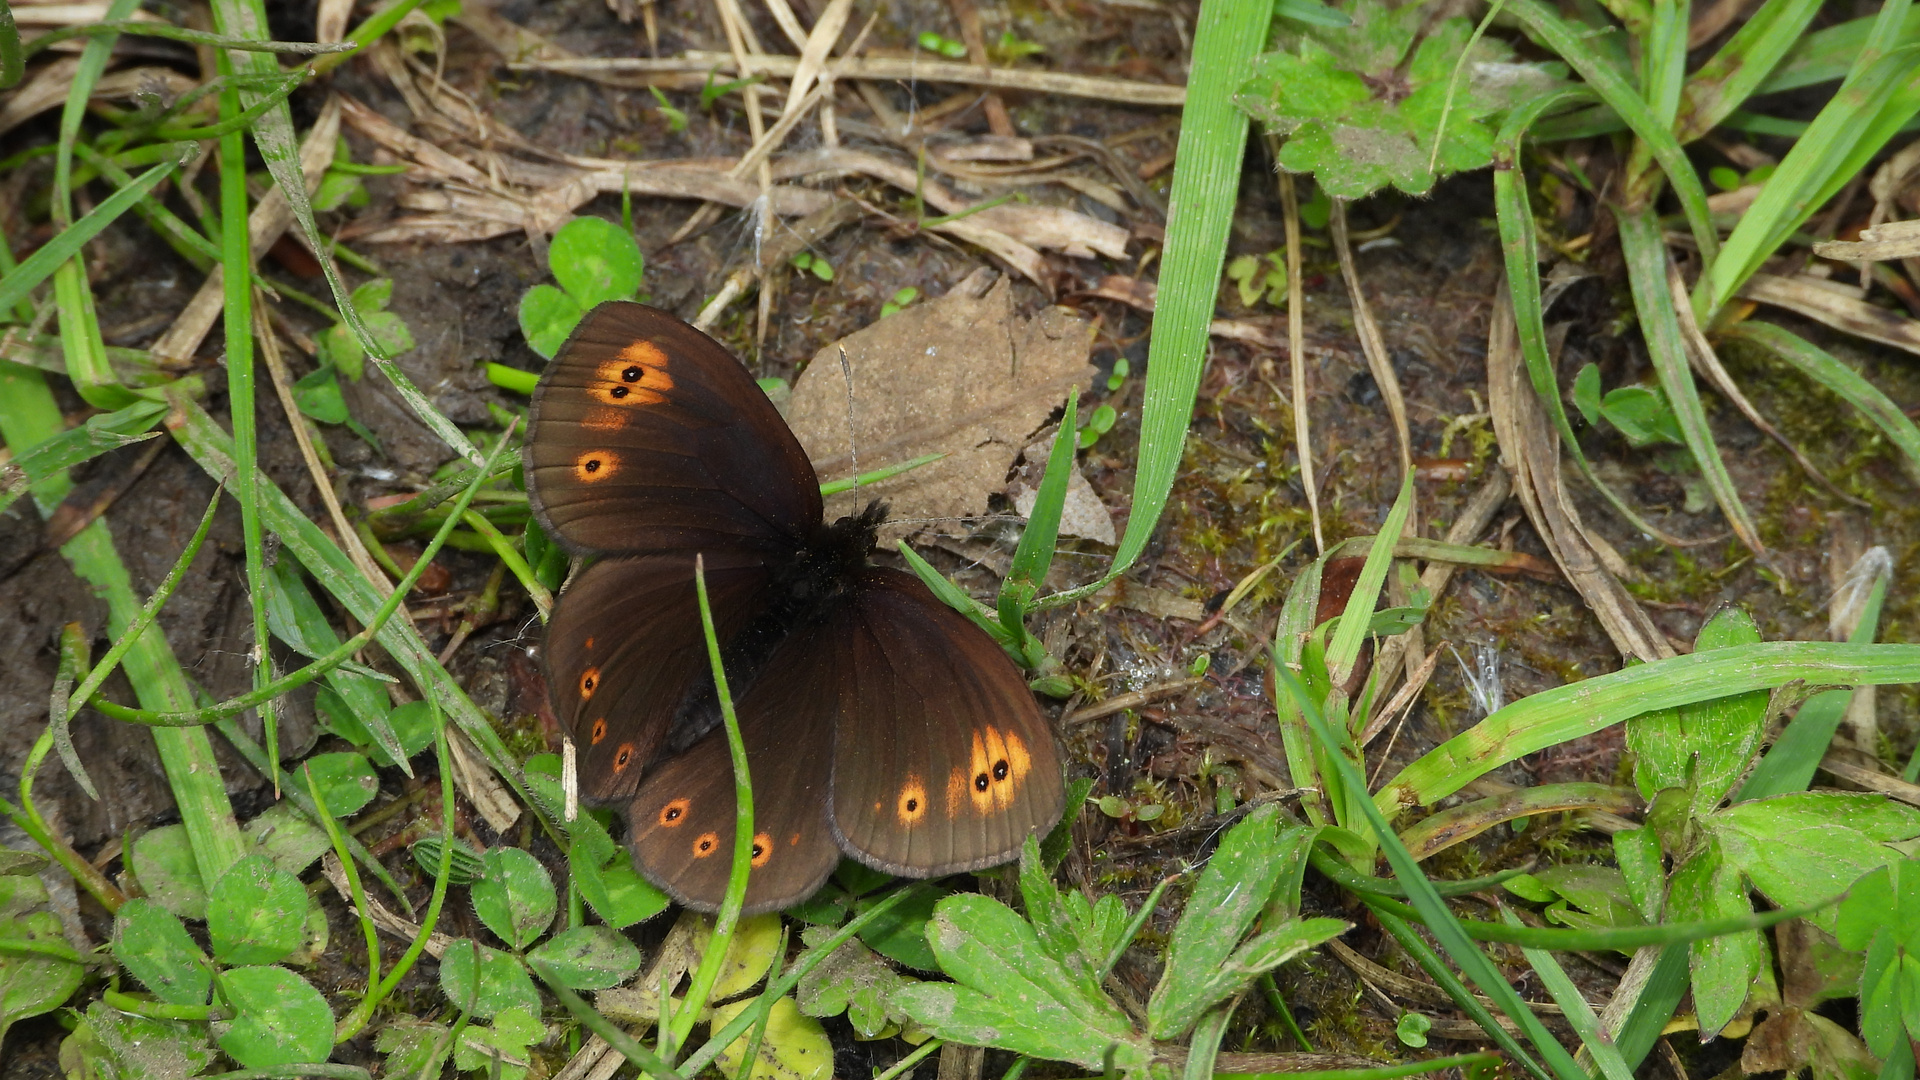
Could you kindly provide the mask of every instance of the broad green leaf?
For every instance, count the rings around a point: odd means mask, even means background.
[[[378,779],[367,759],[358,753],[335,752],[311,756],[300,764],[302,781],[310,774],[329,813],[336,818],[345,819],[363,808],[378,794],[379,784]]]
[[[465,1071],[480,1071],[499,1080],[519,1080],[528,1074],[530,1062],[529,1047],[547,1036],[547,1031],[532,1012],[516,1007],[502,1011],[491,1026],[471,1025],[465,1031],[455,1053],[455,1068]]]
[[[1084,977],[1073,975],[1048,953],[1032,926],[1004,905],[985,897],[961,894],[942,899],[927,931],[941,967],[956,983],[921,983],[900,988],[894,995],[895,1004],[926,1029],[943,1038],[1073,1063],[1092,1069],[1105,1068],[1110,1047],[1115,1053],[1110,1065],[1129,1073],[1142,1069],[1152,1057],[1151,1042],[1133,1030],[1125,1014]]]
[[[298,379],[293,385],[292,391],[296,405],[303,414],[322,423],[344,424],[351,418],[339,384],[335,366],[324,365]]]
[[[893,1025],[906,1021],[906,1015],[890,1010],[892,992],[910,982],[857,939],[844,944],[803,976],[796,989],[798,1006],[808,1015],[822,1019],[844,1013],[858,1035],[867,1039],[879,1037]],[[832,927],[813,926],[802,931],[802,943],[813,949],[834,934]]]
[[[1756,691],[1645,714],[1626,722],[1626,744],[1635,756],[1634,779],[1642,796],[1649,799],[1662,790],[1679,787],[1691,791],[1690,812],[1697,817],[1711,812],[1746,772],[1763,734],[1769,695],[1763,691]],[[1738,607],[1720,610],[1701,628],[1695,643],[1695,653],[1759,642],[1760,633],[1752,618]]]
[[[542,283],[535,286],[522,295],[518,310],[519,325],[529,346],[543,357],[551,358],[556,354],[585,313],[580,304],[559,289]]]
[[[1920,836],[1920,810],[1872,793],[1803,792],[1738,804],[1711,815],[1706,824],[1731,863],[1738,865],[1759,891],[1779,907],[1817,903],[1837,896],[1869,872],[1903,858],[1893,844]],[[1837,909],[1828,907],[1807,916],[1808,921],[1827,933],[1834,933]]]
[[[299,880],[275,865],[265,854],[254,854],[239,860],[224,874],[208,895],[207,914],[209,939],[215,958],[225,965],[258,965],[279,962],[300,945],[306,930],[307,895]]]
[[[525,969],[515,957],[464,938],[450,943],[442,957],[440,969],[440,985],[449,1002],[459,1009],[470,1008],[477,1017],[490,1018],[510,1008],[521,1008],[536,1016],[540,1008],[539,995]]]
[[[284,802],[273,805],[242,827],[258,850],[273,860],[274,864],[287,873],[298,875],[331,848],[331,841],[324,829],[290,803]]]
[[[438,1076],[452,1050],[451,1041],[442,1042],[451,1031],[447,1025],[429,1022],[405,1015],[398,1015],[382,1019],[375,1042],[376,1052],[386,1055],[382,1074],[389,1077]]]
[[[1249,928],[1265,908],[1284,869],[1282,853],[1304,854],[1281,842],[1278,823],[1280,807],[1271,804],[1258,809],[1228,831],[1202,873],[1173,932],[1168,951],[1166,969],[1148,1004],[1149,1029],[1156,1039],[1169,1040],[1183,1036],[1206,1010],[1240,988],[1228,972],[1229,960]]]
[[[921,894],[908,898],[865,926],[859,933],[859,939],[880,954],[911,969],[923,971],[937,971],[937,961],[927,941],[926,926],[939,899],[946,894],[940,891],[924,890]],[[854,906],[856,914],[877,903],[880,897],[864,897]]]
[[[571,824],[571,845],[568,858],[573,882],[585,901],[607,925],[622,929],[652,917],[669,907],[672,899],[637,874],[626,850],[614,844],[603,826],[589,814],[584,813]],[[529,773],[529,786],[538,786],[538,778]]]
[[[549,265],[556,280],[583,312],[605,301],[633,299],[641,286],[645,260],[632,236],[611,222],[595,217],[580,217],[570,221],[556,233],[549,250]]]
[[[265,1069],[295,1063],[317,1063],[326,1061],[332,1049],[334,1020],[324,998],[314,987],[287,969],[278,967],[240,967],[225,972],[220,982],[222,995],[235,1012],[231,1025],[218,1039],[221,1049],[246,1069]]]
[[[205,1025],[149,1018],[116,1010],[99,1001],[91,1004],[76,1030],[60,1047],[60,1061],[68,1076],[99,1080],[186,1080],[201,1073],[212,1061],[216,1053],[208,1043]]]
[[[1766,948],[1758,931],[1747,931],[1694,941],[1691,946],[1691,973],[1693,994],[1703,1036],[1712,1036],[1731,1021],[1748,995],[1749,987],[1766,958]],[[1751,913],[1752,907],[1739,866],[1728,864],[1719,845],[1710,842],[1675,869],[1671,879],[1667,913],[1673,920],[1692,921],[1732,917]]]
[[[205,917],[207,895],[185,829],[182,825],[169,825],[150,830],[134,840],[131,861],[134,874],[146,896],[173,914],[185,919],[201,919]]]
[[[552,924],[557,910],[557,894],[547,871],[533,855],[519,848],[503,846],[490,849],[484,856],[487,876],[471,885],[471,899],[480,921],[517,952],[526,949]]]
[[[0,946],[21,946],[22,952],[0,949],[0,1041],[14,1022],[59,1008],[79,986],[84,972],[80,957],[69,947],[58,915],[44,909],[48,896],[44,885],[38,877],[12,876],[0,880]],[[58,950],[70,955],[25,951],[30,946]]]
[[[546,967],[569,988],[577,990],[602,990],[618,985],[640,968],[641,956],[639,950],[616,930],[604,925],[584,925],[563,931],[531,951],[528,958]]]

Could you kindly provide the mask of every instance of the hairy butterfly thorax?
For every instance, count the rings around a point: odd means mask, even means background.
[[[926,876],[984,867],[1013,858],[1025,838],[1059,820],[1065,790],[1053,737],[1016,666],[981,629],[937,600],[913,575],[870,563],[884,505],[825,524],[817,479],[796,439],[746,370],[712,340],[664,311],[619,301],[591,311],[543,375],[535,394],[526,460],[529,493],[538,520],[568,551],[598,556],[562,593],[549,623],[546,658],[552,703],[577,748],[582,797],[621,806],[636,863],[645,875],[690,907],[716,908],[732,861],[734,782],[694,596],[694,558],[703,559],[713,619],[747,751],[757,809],[746,908],[760,912],[798,902],[819,886],[843,854],[892,873]]]

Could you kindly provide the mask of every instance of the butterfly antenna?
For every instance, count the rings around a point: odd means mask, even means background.
[[[857,457],[857,434],[855,426],[854,393],[849,356],[843,344],[839,348],[840,363],[846,388],[849,443],[849,458],[853,475],[853,482],[850,490],[854,497],[853,501],[857,503],[857,493],[860,470]]]

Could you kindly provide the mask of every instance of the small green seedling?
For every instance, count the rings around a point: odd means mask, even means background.
[[[1087,449],[1091,447],[1112,428],[1117,419],[1117,412],[1111,405],[1101,404],[1089,415],[1087,423],[1078,429],[1078,449]]]
[[[933,31],[924,31],[915,39],[920,48],[951,59],[964,59],[968,53],[964,43],[943,36]]]
[[[759,74],[718,84],[713,81],[713,73],[710,71],[700,93],[700,105],[703,110],[711,110],[714,104],[723,96],[763,82],[765,77]]]
[[[1271,306],[1279,307],[1285,304],[1288,280],[1284,250],[1277,250],[1260,255],[1242,255],[1230,261],[1226,270],[1226,278],[1236,283],[1242,305],[1250,307],[1263,299]]]
[[[822,281],[831,282],[834,278],[833,268],[825,258],[808,251],[802,250],[790,258],[790,264],[803,273],[809,272]]]
[[[1130,373],[1130,361],[1123,356],[1116,359],[1111,372],[1106,381],[1106,388],[1111,393],[1118,392],[1124,384]]]
[[[1670,403],[1661,388],[1636,385],[1618,387],[1602,396],[1599,371],[1595,364],[1589,363],[1577,374],[1571,395],[1575,405],[1590,424],[1598,427],[1603,419],[1622,434],[1636,448],[1662,444],[1684,444],[1684,437]]]
[[[658,110],[667,121],[669,132],[676,133],[684,131],[688,123],[687,114],[670,103],[663,92],[656,85],[648,87],[657,102]]]
[[[884,318],[894,314],[915,302],[920,297],[920,291],[915,287],[908,286],[899,290],[887,301],[882,306],[880,317]]]
[[[519,323],[529,345],[543,357],[552,358],[587,311],[605,301],[636,299],[644,274],[644,256],[631,235],[610,222],[593,216],[571,220],[555,234],[548,255],[550,269],[559,286],[538,284],[521,297]]]
[[[376,342],[389,359],[414,347],[415,343],[406,324],[398,315],[386,310],[392,298],[393,282],[389,279],[379,278],[364,283],[353,290],[350,301]],[[330,328],[317,339],[320,361],[337,369],[356,382],[362,377],[366,355],[350,329],[343,322]]]
[[[996,62],[1004,64],[1012,64],[1028,56],[1046,52],[1045,47],[1037,42],[1020,37],[1011,30],[1004,30],[998,40],[988,50],[990,58]]]

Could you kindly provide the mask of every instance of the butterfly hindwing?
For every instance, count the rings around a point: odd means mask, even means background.
[[[711,338],[664,311],[631,302],[607,302],[588,313],[545,371],[534,394],[525,466],[529,495],[542,526],[570,551],[599,553],[792,548],[818,526],[823,511],[815,474],[798,442],[746,369]]]
[[[836,693],[830,819],[843,850],[871,866],[894,874],[922,877],[982,868],[1014,858],[1028,835],[1048,830],[1060,819],[1065,795],[1061,764],[1050,730],[1019,669],[982,630],[941,602],[910,573],[870,566],[859,573],[851,595],[822,638],[832,643]]]
[[[744,910],[750,914],[783,908],[811,896],[834,869],[840,857],[826,818],[831,747],[830,713],[820,705],[831,698],[839,674],[816,663],[819,653],[805,639],[791,640],[775,653],[736,706],[751,779],[755,813],[755,846]],[[724,729],[715,729],[682,754],[667,761],[647,777],[629,806],[629,845],[643,874],[685,905],[705,912],[718,909],[730,874],[736,816],[733,768]]]
[[[601,560],[585,569],[560,596],[547,631],[546,662],[550,696],[558,718],[575,742],[580,791],[592,803],[630,796],[668,738],[676,713],[689,696],[712,684],[695,595],[693,557],[675,554]],[[725,641],[748,622],[762,603],[769,572],[755,555],[721,554],[706,559],[706,575],[717,634]]]

